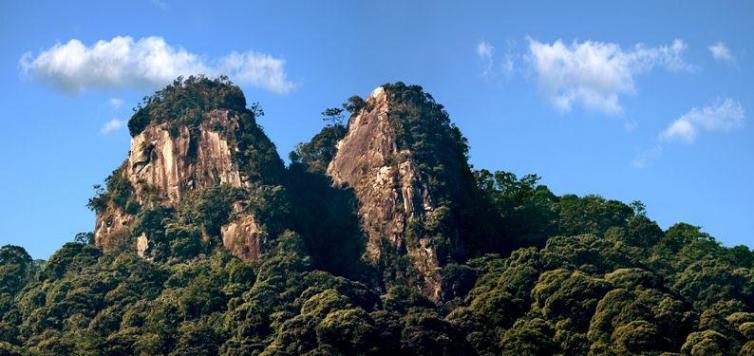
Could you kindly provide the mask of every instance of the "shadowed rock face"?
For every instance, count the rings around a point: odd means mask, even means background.
[[[360,203],[359,214],[366,237],[366,258],[379,269],[386,270],[404,256],[408,257],[412,271],[404,271],[405,275],[419,274],[423,293],[434,300],[439,300],[442,282],[440,275],[441,266],[446,263],[447,249],[456,243],[457,236],[430,234],[425,227],[434,224],[444,209],[438,209],[429,184],[430,177],[419,169],[411,150],[405,148],[401,149],[396,140],[396,132],[390,120],[392,102],[389,91],[380,86],[366,100],[367,105],[351,118],[346,136],[339,142],[336,157],[330,162],[327,172],[337,186],[352,186]]]

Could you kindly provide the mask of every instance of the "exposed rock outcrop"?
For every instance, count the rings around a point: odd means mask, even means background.
[[[109,201],[104,209],[97,214],[95,224],[95,243],[105,251],[114,250],[120,248],[130,233],[128,227],[134,218],[131,214],[126,213],[123,208],[118,206],[111,201]]]
[[[208,114],[209,120],[200,123],[196,137],[191,137],[189,127],[183,126],[178,129],[178,136],[172,137],[167,123],[149,126],[141,133],[132,139],[126,174],[135,191],[137,201],[141,204],[148,204],[154,200],[163,205],[176,206],[186,193],[195,189],[223,184],[238,187],[246,186],[248,182],[242,175],[234,158],[238,148],[235,142],[229,142],[225,135],[238,130],[238,116],[227,110],[214,110]]]
[[[489,221],[468,207],[477,206],[475,181],[467,162],[467,143],[441,105],[419,87],[401,83],[387,84],[374,90],[365,102],[354,96],[345,107],[352,112],[348,127],[329,125],[308,144],[302,144],[292,157],[293,164],[284,177],[284,168],[275,148],[256,123],[257,109],[248,109],[240,89],[226,81],[191,78],[177,81],[143,102],[129,122],[132,139],[128,160],[107,179],[107,187],[89,202],[97,212],[95,243],[107,252],[128,249],[143,257],[164,260],[197,256],[222,244],[229,252],[245,260],[262,258],[270,242],[287,229],[297,229],[318,268],[363,277],[387,289],[395,284],[416,286],[426,296],[437,301],[448,296],[443,290],[443,268],[450,263],[465,261],[479,245],[478,227]]]
[[[434,164],[420,160],[412,146],[400,140],[400,130],[409,123],[402,122],[406,110],[417,110],[424,115],[432,115],[433,110],[424,110],[413,103],[400,102],[393,91],[406,88],[379,87],[366,99],[366,105],[351,117],[346,135],[337,145],[338,151],[326,170],[337,186],[352,186],[360,203],[359,214],[366,237],[366,256],[370,263],[380,269],[383,275],[392,275],[398,278],[410,278],[418,273],[422,291],[430,298],[438,300],[441,294],[441,267],[458,256],[463,256],[463,246],[459,238],[457,226],[451,221],[454,207],[453,198],[461,194],[458,185],[453,183],[433,186],[433,181],[446,179],[437,175],[437,170],[455,182],[461,181],[460,175],[468,174],[468,167],[464,165],[466,172],[456,169],[452,162],[440,162],[435,170],[420,167]],[[448,136],[450,127],[440,119],[436,134]],[[401,260],[407,257],[410,264],[409,270],[401,270]],[[423,124],[420,120],[433,121],[433,117],[417,117],[418,123]],[[438,105],[429,101],[425,104],[440,108],[437,112],[446,115]],[[461,152],[452,152],[465,161]],[[421,100],[430,100],[420,96],[420,106]]]
[[[171,135],[169,123],[148,126],[137,136],[133,137],[125,171],[122,172],[133,187],[134,200],[142,206],[160,205],[166,207],[177,207],[185,195],[197,189],[225,185],[236,187],[246,187],[250,183],[242,174],[234,157],[239,150],[236,142],[227,140],[228,133],[234,134],[238,129],[238,115],[228,110],[214,110],[207,114],[209,118],[199,125],[197,135],[192,137],[189,126],[178,127],[178,133],[175,137]],[[113,234],[124,228],[133,220],[133,216],[111,203],[105,211],[98,216],[94,240],[107,251],[114,247]]]
[[[244,213],[239,215],[233,220],[221,228],[221,233],[223,244],[231,253],[243,259],[254,260],[261,257],[265,234],[261,230],[253,214]]]
[[[129,225],[135,221],[139,209],[160,207],[178,209],[187,196],[201,190],[221,186],[246,189],[254,185],[275,182],[283,167],[274,147],[254,121],[255,113],[245,108],[245,100],[237,87],[225,82],[191,79],[191,83],[179,83],[160,92],[144,107],[140,107],[129,124],[133,134],[129,156],[123,167],[113,173],[121,185],[128,185],[126,194],[129,204],[117,204],[116,199],[110,198],[98,208],[95,230],[95,243],[107,251],[123,248],[132,249],[143,256],[148,255],[151,237],[143,233],[137,237],[129,235]],[[220,229],[222,240],[233,253],[243,258],[258,258],[261,252],[257,221],[250,212],[234,211],[233,220]],[[166,117],[166,112],[176,112],[175,117]],[[197,102],[203,105],[196,108]]]

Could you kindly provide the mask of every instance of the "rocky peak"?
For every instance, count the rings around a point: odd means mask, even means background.
[[[244,95],[228,81],[193,78],[180,80],[144,100],[128,123],[132,138],[128,159],[107,180],[107,188],[89,202],[96,211],[95,243],[106,251],[132,250],[147,258],[191,257],[221,245],[240,258],[256,259],[263,255],[269,240],[288,228],[298,229],[319,266],[366,277],[377,271],[376,282],[387,288],[394,284],[414,284],[428,297],[439,301],[445,294],[442,268],[452,263],[465,261],[471,253],[478,253],[479,228],[490,221],[471,210],[477,190],[467,159],[467,143],[441,106],[418,86],[387,84],[374,90],[365,101],[353,96],[346,107],[352,113],[347,128],[340,125],[327,126],[310,144],[300,146],[291,169],[286,172],[276,150],[254,119],[261,113],[253,107],[247,110]],[[341,253],[330,251],[335,244]]]
[[[177,210],[188,196],[202,190],[220,186],[245,189],[262,184],[276,184],[282,174],[283,166],[274,146],[257,125],[255,119],[258,113],[245,107],[246,100],[238,87],[223,79],[211,80],[201,77],[190,77],[184,81],[179,80],[144,101],[129,122],[132,139],[128,159],[108,180],[108,191],[93,200],[99,199],[95,231],[95,242],[106,251],[117,247],[136,248],[141,254],[148,249],[149,236],[140,236],[135,241],[130,230],[140,209],[160,207]],[[252,241],[260,230],[253,216],[243,210],[233,209],[234,219],[221,229],[223,241],[230,250],[242,257],[251,258],[259,255],[258,245]],[[258,246],[250,251],[247,245]]]
[[[208,119],[200,123],[194,136],[188,126],[176,127],[177,135],[172,137],[168,123],[148,125],[141,133],[133,137],[125,172],[128,179],[135,189],[136,199],[141,204],[158,203],[164,205],[176,206],[186,193],[196,188],[209,187],[221,184],[237,187],[249,186],[248,177],[241,172],[235,156],[239,150],[238,144],[225,134],[236,132],[239,126],[239,114],[229,110],[216,109],[207,113]]]
[[[382,274],[389,284],[391,279],[417,280],[424,294],[437,301],[442,291],[441,268],[448,263],[465,258],[466,253],[458,222],[461,196],[468,192],[471,173],[466,161],[466,145],[458,130],[450,124],[447,114],[421,87],[397,83],[383,86],[374,90],[366,100],[365,105],[350,117],[347,134],[337,145],[337,153],[326,170],[336,185],[352,187],[359,202],[359,214],[366,237],[366,257]]]

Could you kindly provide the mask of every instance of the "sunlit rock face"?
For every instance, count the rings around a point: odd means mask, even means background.
[[[227,140],[224,136],[226,132],[235,132],[238,128],[237,117],[225,110],[214,110],[209,114],[210,119],[201,123],[198,136],[192,139],[188,126],[181,127],[176,137],[172,137],[167,124],[149,126],[141,133],[132,139],[131,149],[128,160],[127,173],[128,178],[135,190],[136,196],[140,203],[144,203],[151,199],[157,199],[163,204],[176,205],[187,192],[198,188],[211,187],[221,183],[239,188],[246,183],[234,158],[234,152],[238,151],[236,144]],[[150,197],[150,193],[157,196]]]
[[[261,257],[266,235],[262,232],[258,223],[257,223],[253,214],[244,213],[239,215],[233,220],[221,228],[221,233],[223,244],[233,255],[246,260],[255,260]]]
[[[177,207],[186,194],[198,189],[226,185],[234,187],[243,187],[248,185],[248,181],[238,167],[236,153],[239,149],[237,143],[226,138],[227,133],[234,133],[238,128],[238,117],[230,110],[215,110],[209,113],[209,120],[203,121],[199,127],[198,134],[192,137],[189,126],[178,127],[177,135],[171,135],[170,128],[167,123],[147,126],[142,132],[133,138],[125,171],[123,172],[134,189],[135,200],[142,206],[160,205],[167,207]],[[259,229],[252,216],[247,216],[238,222],[233,222],[223,228],[223,241],[231,251],[243,258],[255,258],[259,256],[259,243],[255,239]],[[119,208],[111,206],[97,217],[95,236],[97,244],[107,250],[114,248],[125,234],[123,230],[134,218]],[[148,245],[148,237],[142,234],[137,241],[137,249],[140,255],[144,255]],[[241,247],[240,243],[249,243]]]
[[[126,213],[123,209],[109,202],[105,210],[97,214],[95,224],[95,243],[105,251],[118,250],[129,236],[129,232],[128,225],[133,221],[134,217],[130,214]]]
[[[155,236],[136,228],[142,212],[148,209],[164,208],[173,212],[181,211],[199,192],[220,187],[238,189],[240,196],[232,204],[232,214],[215,233],[230,252],[244,259],[257,259],[263,254],[265,231],[254,214],[239,207],[246,206],[246,195],[249,190],[262,185],[278,184],[284,167],[274,146],[256,123],[256,113],[246,108],[245,99],[239,89],[230,83],[197,79],[175,84],[158,93],[138,109],[129,123],[132,137],[128,158],[121,167],[114,172],[111,180],[117,181],[121,194],[101,195],[96,208],[95,243],[106,252],[130,250],[145,258],[150,258]],[[207,242],[207,231],[202,231],[202,238]]]
[[[245,99],[238,88],[219,83],[193,83],[198,87],[168,87],[139,108],[129,122],[132,140],[128,158],[108,181],[108,190],[95,199],[97,214],[94,242],[105,251],[131,250],[144,258],[165,259],[205,252],[221,244],[231,253],[245,260],[255,260],[263,256],[271,239],[293,224],[281,215],[267,214],[290,203],[285,184],[291,184],[275,148],[255,121],[256,112],[246,108]],[[482,226],[468,208],[473,201],[475,182],[466,158],[467,146],[459,130],[451,124],[447,112],[419,87],[396,83],[376,88],[365,101],[355,99],[347,106],[352,112],[348,125],[326,146],[328,159],[321,164],[335,187],[353,191],[339,191],[356,198],[358,211],[351,224],[353,231],[338,237],[355,249],[346,257],[372,266],[362,273],[379,287],[388,288],[395,284],[413,286],[435,302],[444,298],[442,270],[447,264],[466,261],[478,235],[473,226]],[[205,202],[223,213],[206,218],[196,209]],[[229,191],[220,203],[204,196]],[[265,206],[264,199],[276,199],[279,191],[282,199]],[[323,173],[319,167],[311,176]],[[341,211],[351,213],[351,205]],[[304,208],[291,206],[291,210]]]
[[[420,288],[425,295],[435,300],[439,300],[442,283],[440,271],[453,249],[460,250],[457,234],[451,229],[449,233],[438,234],[428,231],[427,227],[437,224],[447,209],[439,209],[428,181],[434,178],[419,168],[411,149],[399,147],[394,126],[390,119],[393,103],[388,89],[379,86],[367,99],[365,106],[351,117],[346,135],[337,145],[338,150],[327,171],[336,186],[353,188],[360,203],[359,213],[366,238],[366,259],[385,274],[419,275]],[[408,270],[387,272],[407,257],[410,265]]]

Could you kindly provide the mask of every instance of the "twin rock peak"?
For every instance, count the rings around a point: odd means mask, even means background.
[[[109,254],[131,249],[146,259],[160,260],[175,258],[176,245],[213,246],[226,249],[235,256],[247,260],[262,260],[283,231],[299,230],[306,246],[313,246],[327,239],[357,246],[355,259],[369,271],[369,280],[384,289],[398,280],[414,286],[430,299],[441,300],[451,287],[443,284],[442,267],[496,249],[489,242],[497,239],[493,221],[480,210],[472,172],[467,162],[467,143],[441,106],[418,86],[409,86],[400,82],[377,87],[366,100],[352,99],[347,127],[327,126],[318,137],[330,137],[313,153],[295,163],[308,172],[296,179],[290,178],[292,167],[286,168],[272,143],[256,123],[260,110],[247,108],[245,97],[238,87],[226,80],[191,77],[175,82],[144,101],[128,123],[132,138],[128,159],[107,179],[107,186],[91,203],[96,210],[95,243]],[[283,200],[290,210],[300,209],[301,195],[312,194],[312,215],[343,203],[309,188],[317,178],[328,183],[327,190],[353,197],[354,234],[326,226],[312,229],[311,224],[328,224],[327,219],[297,220],[296,216],[310,214],[289,214],[282,218],[268,212]],[[211,219],[193,233],[194,241],[178,243],[175,236],[186,236],[186,226],[197,223],[190,212],[208,201],[220,206],[209,205]],[[315,246],[309,253],[324,266],[336,265],[341,261],[329,261],[339,254],[321,254]],[[207,192],[225,192],[222,200]]]

